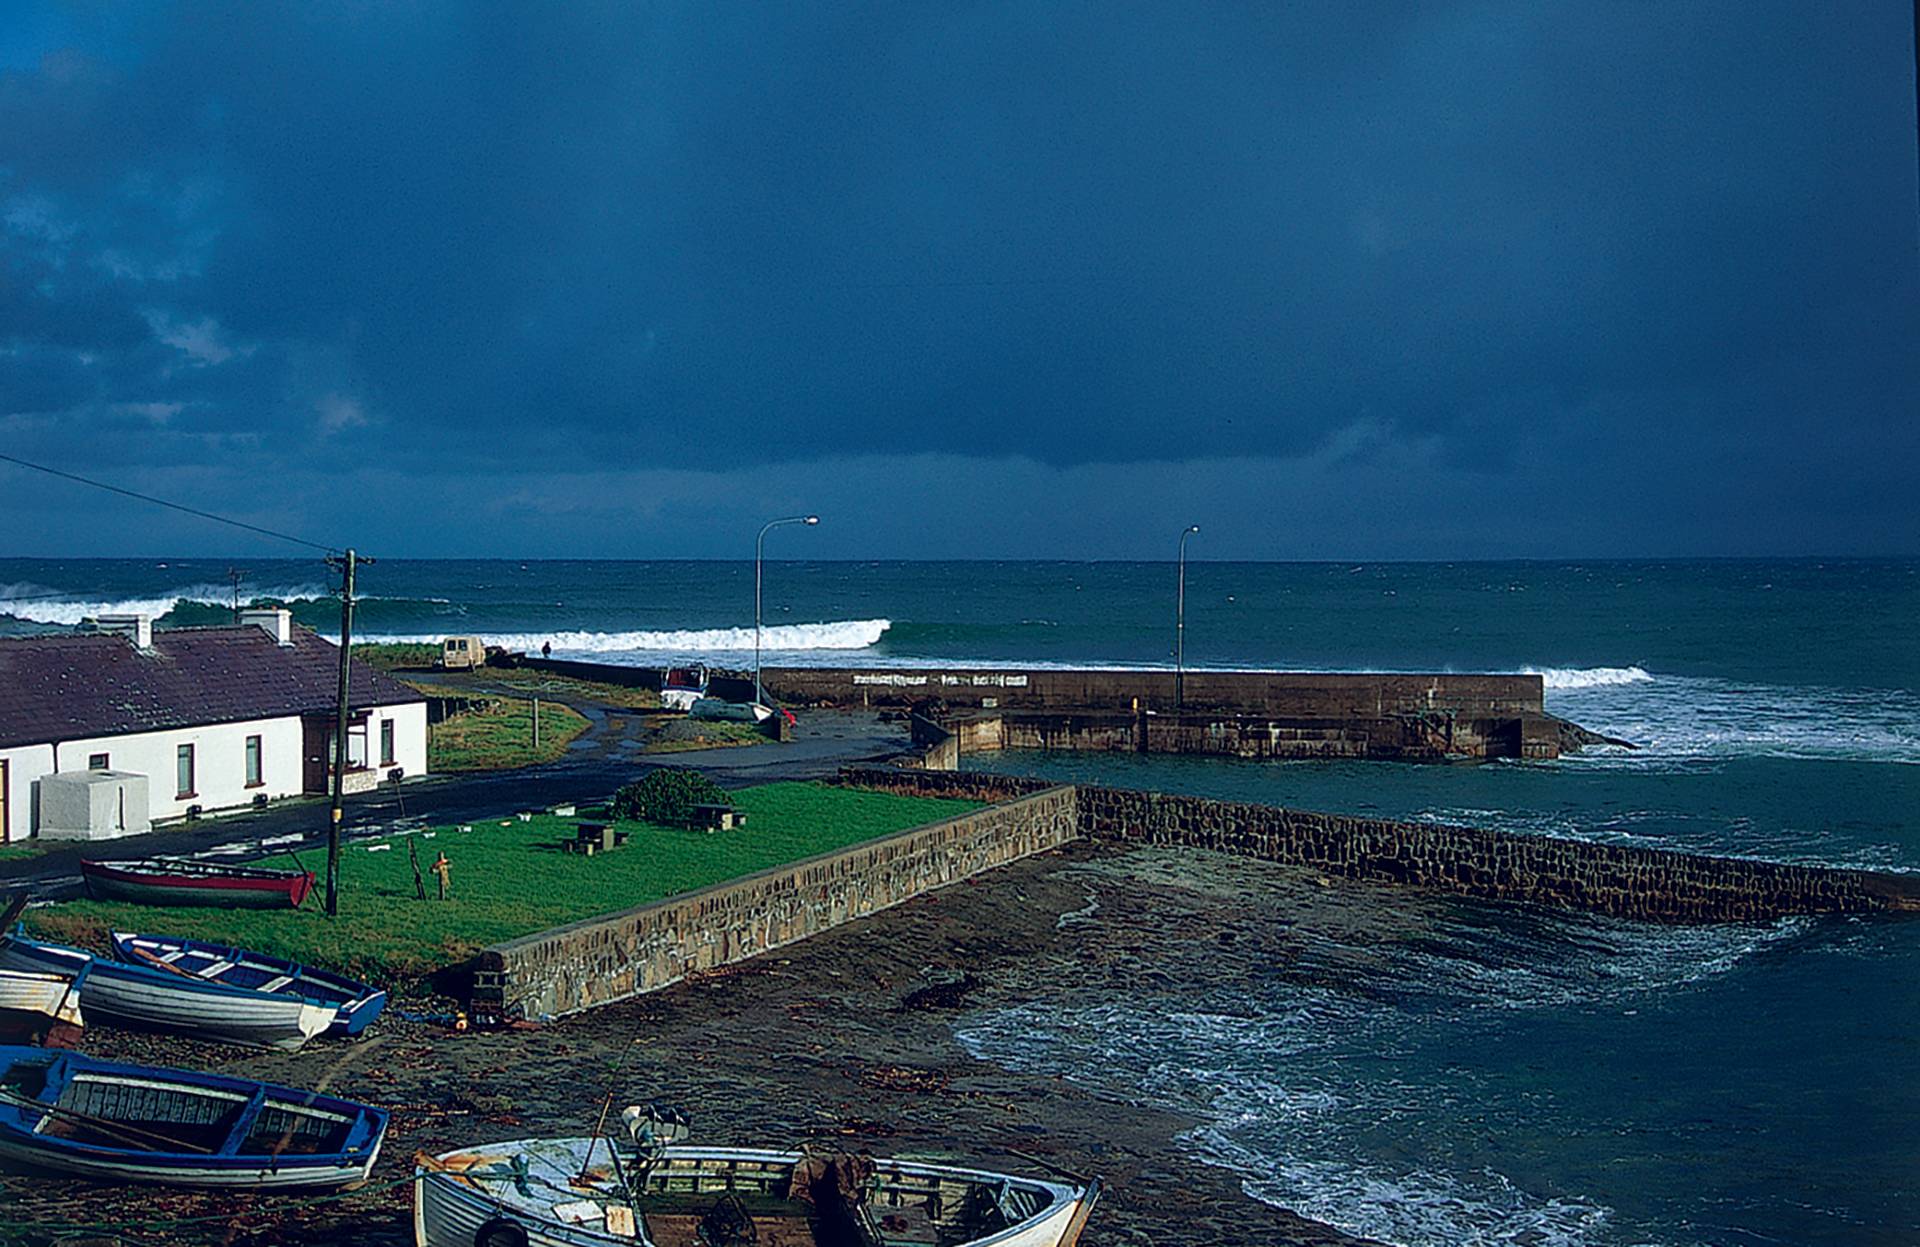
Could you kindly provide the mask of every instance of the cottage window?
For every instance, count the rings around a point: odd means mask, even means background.
[[[88,770],[103,771],[110,769],[110,759],[108,753],[97,753],[89,755]]]
[[[249,787],[261,786],[263,782],[262,773],[262,737],[258,735],[249,735],[245,741],[245,784]]]
[[[381,720],[380,745],[381,764],[390,766],[396,762],[395,750],[395,734],[394,721],[390,719]]]
[[[177,798],[188,798],[197,795],[194,786],[194,744],[182,744],[177,747],[176,758],[177,780]]]
[[[347,770],[365,769],[368,763],[368,755],[367,726],[364,722],[349,725],[347,737]]]

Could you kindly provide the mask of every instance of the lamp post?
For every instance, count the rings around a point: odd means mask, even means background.
[[[819,517],[815,515],[805,515],[779,518],[768,522],[760,529],[756,542],[755,577],[755,639],[754,656],[755,704],[764,704],[764,695],[761,682],[762,583],[762,570],[764,539],[768,531],[781,525],[800,524],[811,526],[819,524]]]
[[[1198,525],[1189,525],[1181,534],[1179,542],[1179,561],[1176,624],[1176,681],[1175,696],[1176,710],[1182,706],[1184,693],[1184,597],[1186,546],[1188,538],[1200,531]]]

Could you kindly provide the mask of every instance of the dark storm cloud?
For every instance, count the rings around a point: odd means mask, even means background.
[[[1594,509],[1634,504],[1555,539],[1658,547],[1707,506],[1706,545],[1728,544],[1739,498],[1844,493],[1911,549],[1916,425],[1913,103],[1906,5],[1718,4],[715,6],[242,5],[39,12],[0,39],[0,412],[16,450],[69,461],[78,436],[102,462],[184,464],[206,455],[295,499],[323,472],[369,466],[455,482],[461,474],[787,464],[894,455],[894,477],[992,482],[1010,459],[1041,466],[1063,511],[1135,478],[1124,464],[1212,463],[1194,505],[1261,478],[1220,464],[1265,462],[1327,490],[1343,472],[1423,509],[1446,503],[1436,480]],[[1805,514],[1745,532],[1756,550],[1798,543],[1811,531]],[[1463,537],[1467,553],[1508,551],[1510,513]],[[527,521],[561,552],[578,536],[563,507]],[[1387,516],[1355,540],[1411,552]]]

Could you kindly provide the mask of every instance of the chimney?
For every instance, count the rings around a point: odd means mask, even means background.
[[[140,651],[146,651],[152,649],[152,616],[143,614],[99,615],[94,622],[99,632],[121,635],[128,637]]]
[[[274,638],[277,644],[283,647],[292,646],[290,611],[284,608],[270,609],[251,609],[240,611],[239,618],[240,624],[257,626]]]

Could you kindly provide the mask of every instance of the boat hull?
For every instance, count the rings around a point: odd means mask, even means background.
[[[84,1024],[80,1006],[79,977],[55,973],[0,969],[0,1043],[69,1047],[78,1041]]]
[[[192,873],[170,873],[161,869],[136,869],[104,863],[82,862],[81,871],[86,892],[94,899],[158,906],[185,906],[270,909],[299,907],[315,883],[313,874],[286,872],[284,876],[258,877]]]
[[[115,932],[112,940],[117,961],[134,966],[169,965],[204,981],[271,993],[337,1010],[325,1034],[332,1037],[356,1037],[380,1015],[388,1000],[386,992],[354,980],[250,950],[161,936]]]
[[[337,1010],[296,998],[221,986],[169,971],[118,964],[78,950],[13,936],[0,941],[0,968],[60,973],[86,970],[85,999],[89,1014],[97,1021],[184,1033],[222,1042],[287,1051],[295,1050],[333,1024]]]

